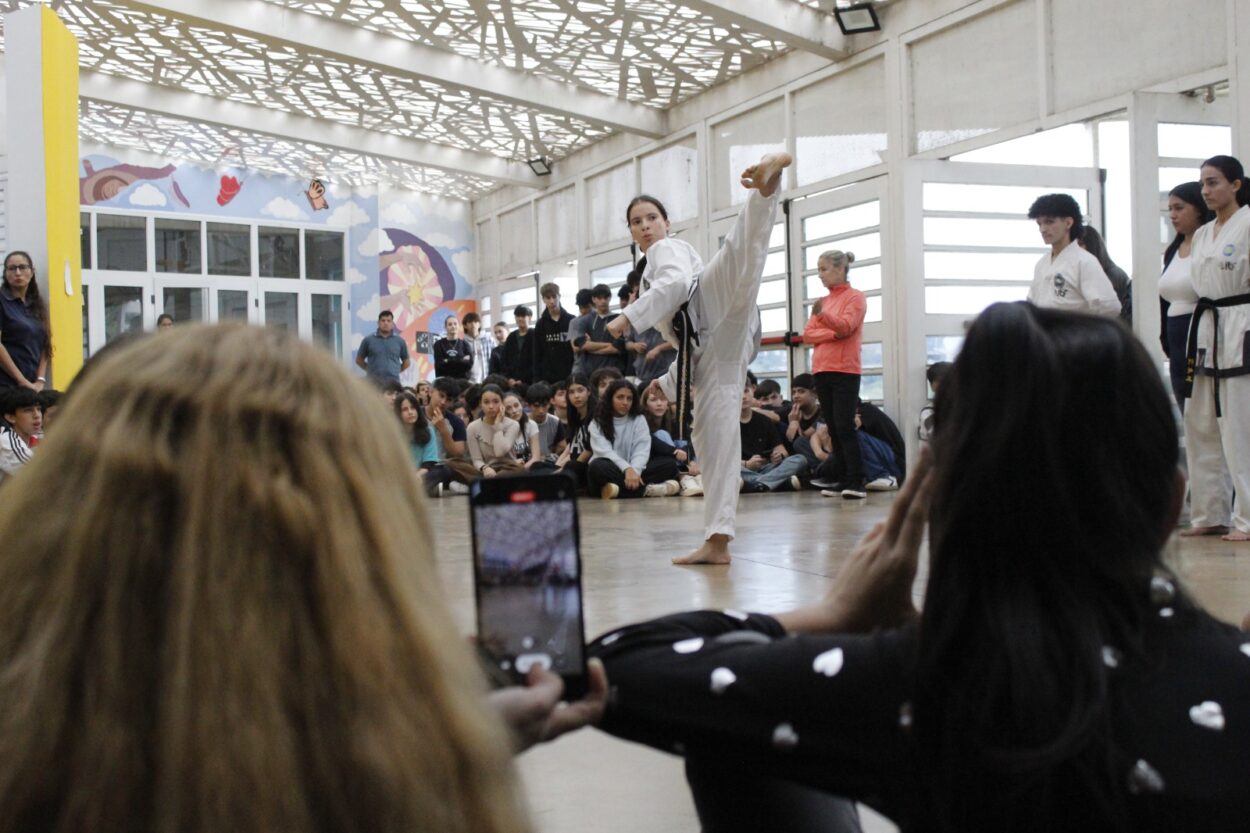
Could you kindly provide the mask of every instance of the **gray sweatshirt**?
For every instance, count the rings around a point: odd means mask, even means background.
[[[591,422],[590,429],[592,460],[602,458],[609,459],[623,471],[632,467],[636,473],[641,474],[649,461],[651,446],[651,434],[645,418],[641,416],[614,417],[613,422],[615,440],[610,443],[604,435],[597,421]]]

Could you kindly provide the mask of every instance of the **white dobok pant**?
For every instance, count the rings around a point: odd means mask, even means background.
[[[1232,526],[1242,532],[1250,533],[1250,376],[1239,376],[1219,380],[1222,417],[1216,417],[1213,386],[1217,382],[1213,377],[1198,375],[1194,380],[1191,399],[1187,402],[1184,415],[1185,437],[1191,492],[1191,525],[1195,527]]]

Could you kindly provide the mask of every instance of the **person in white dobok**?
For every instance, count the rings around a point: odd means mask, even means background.
[[[1035,275],[1027,296],[1028,301],[1040,307],[1099,314],[1114,317],[1121,313],[1121,305],[1114,288],[1097,258],[1076,243],[1082,237],[1083,227],[1081,210],[1075,199],[1067,194],[1047,194],[1037,199],[1030,208],[1028,218],[1036,220],[1043,241],[1051,247],[1051,253],[1043,255],[1035,267]]]
[[[1190,327],[1187,347],[1185,386],[1191,400],[1183,412],[1191,486],[1191,527],[1182,535],[1222,534],[1227,541],[1250,541],[1250,262],[1250,186],[1240,161],[1228,156],[1215,156],[1201,166],[1202,197],[1216,218],[1195,231],[1191,246],[1191,279],[1198,298]]]
[[[620,338],[632,327],[639,332],[655,326],[679,351],[667,375],[651,384],[677,405],[682,436],[693,412],[692,441],[703,472],[705,541],[695,552],[673,559],[674,564],[729,564],[729,543],[734,536],[741,456],[739,416],[742,387],[759,342],[760,330],[756,301],[778,205],[782,171],[793,162],[788,153],[769,154],[741,174],[741,185],[753,191],[720,249],[706,265],[690,243],[668,237],[669,223],[663,204],[651,197],[635,197],[626,211],[632,237],[645,256],[640,265],[642,294],[608,327],[609,335]]]

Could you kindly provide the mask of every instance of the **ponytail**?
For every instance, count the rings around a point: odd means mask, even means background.
[[[1213,167],[1220,171],[1228,182],[1240,181],[1240,186],[1236,195],[1238,206],[1250,205],[1250,182],[1247,178],[1241,162],[1234,157],[1225,155],[1217,155],[1203,162],[1201,167]]]

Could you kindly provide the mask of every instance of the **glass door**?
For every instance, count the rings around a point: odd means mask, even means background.
[[[170,314],[176,324],[191,322],[204,322],[210,320],[208,292],[202,279],[175,279],[160,277],[156,278],[156,291],[157,315]]]
[[[209,309],[212,315],[211,320],[217,322],[226,322],[257,323],[259,315],[257,308],[255,282],[249,279],[212,278],[208,287],[209,299]]]

